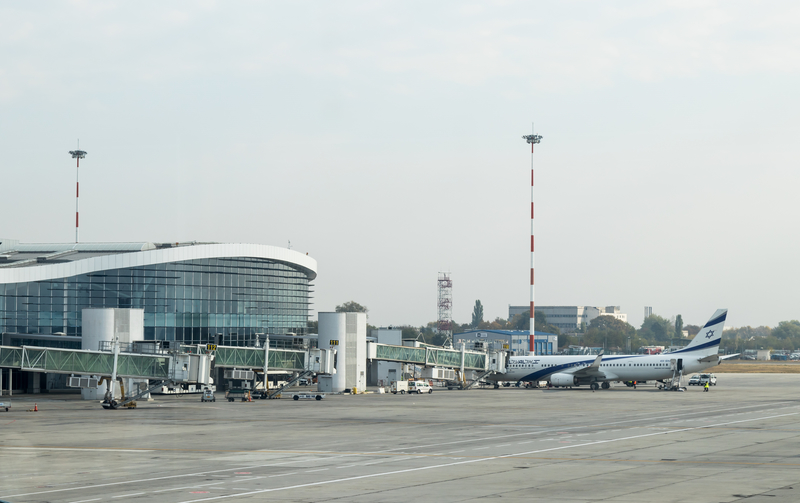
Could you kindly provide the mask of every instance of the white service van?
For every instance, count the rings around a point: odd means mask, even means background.
[[[426,393],[430,394],[433,390],[429,383],[426,381],[409,381],[409,393],[415,393],[419,394],[422,393]]]
[[[392,381],[391,392],[395,394],[399,393],[404,395],[407,391],[409,394],[416,393],[432,393],[432,388],[427,381]]]

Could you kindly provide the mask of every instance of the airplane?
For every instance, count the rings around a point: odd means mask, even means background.
[[[687,346],[674,352],[654,355],[617,355],[605,356],[601,354],[595,357],[559,355],[547,356],[526,356],[510,357],[506,372],[486,376],[487,380],[495,381],[495,387],[499,387],[499,381],[535,382],[548,381],[550,385],[558,387],[569,387],[588,385],[593,390],[610,388],[610,382],[621,382],[657,380],[680,378],[684,372],[693,373],[718,364],[723,360],[737,355],[718,356],[718,350],[728,310],[719,308]]]

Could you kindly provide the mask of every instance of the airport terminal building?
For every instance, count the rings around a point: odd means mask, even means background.
[[[14,240],[0,239],[0,333],[81,335],[81,312],[83,308],[140,308],[144,310],[144,335],[146,340],[164,340],[195,344],[253,345],[260,335],[305,334],[311,303],[312,283],[317,273],[317,262],[307,255],[289,249],[257,244],[185,243],[102,243],[24,244]]]

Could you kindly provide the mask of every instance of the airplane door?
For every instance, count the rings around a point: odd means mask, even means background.
[[[679,372],[683,370],[683,359],[681,358],[680,357],[677,361],[677,369]]]
[[[677,360],[675,359],[671,359],[670,362],[670,370],[674,370],[673,371],[677,370]]]

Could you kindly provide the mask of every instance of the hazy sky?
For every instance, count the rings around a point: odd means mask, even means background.
[[[423,324],[436,319],[437,272],[450,270],[454,283],[454,319],[466,323],[476,299],[482,300],[486,318],[506,317],[508,306],[528,303],[530,150],[520,136],[530,133],[532,120],[544,139],[536,154],[537,305],[619,305],[637,327],[647,304],[665,318],[682,313],[685,323],[702,324],[718,307],[730,308],[729,325],[771,325],[798,317],[800,183],[800,3],[709,1],[674,2],[84,2],[2,2],[0,10],[0,142],[4,156],[0,187],[3,213],[0,236],[28,242],[71,242],[74,238],[74,162],[67,153],[79,139],[88,155],[81,169],[81,241],[214,241],[288,245],[319,260],[314,310],[327,311],[350,299],[369,306],[371,324]]]

